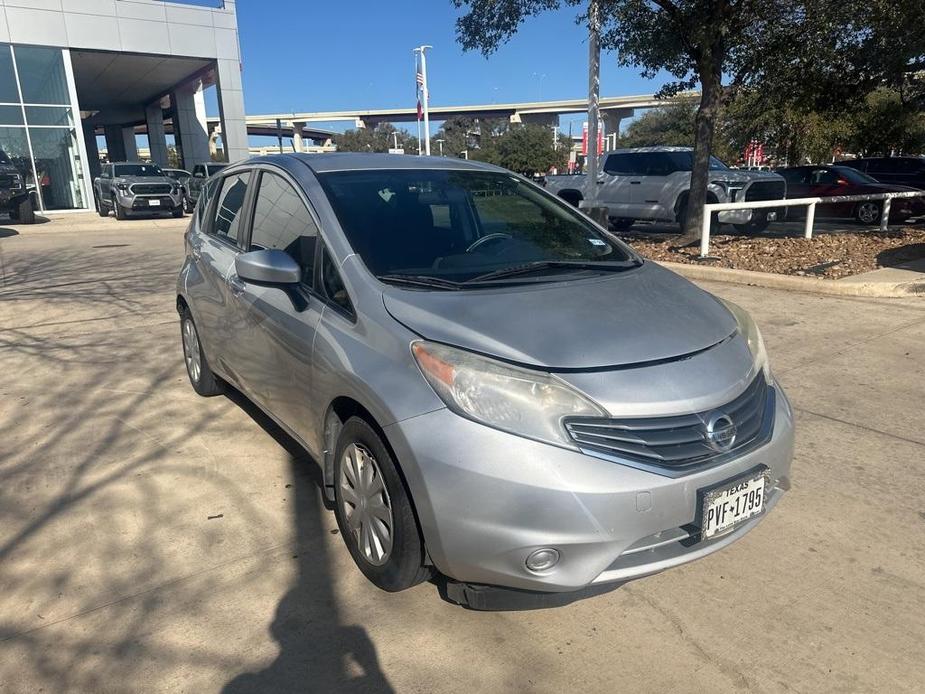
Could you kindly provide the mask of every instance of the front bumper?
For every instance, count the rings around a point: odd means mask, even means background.
[[[182,193],[162,195],[137,195],[130,193],[126,193],[119,191],[116,195],[116,203],[128,211],[141,212],[173,211],[182,205]],[[153,205],[152,201],[157,201]]]
[[[465,419],[443,409],[393,424],[384,429],[404,472],[414,500],[430,558],[441,573],[462,582],[549,592],[573,591],[597,584],[628,581],[697,559],[731,544],[760,522],[788,488],[793,447],[793,415],[785,395],[778,387],[773,436],[766,445],[720,466],[674,479],[508,434]],[[737,477],[760,464],[768,466],[771,484],[764,513],[726,535],[702,543],[691,529],[698,515],[698,490]],[[562,558],[552,570],[537,574],[526,570],[525,559],[534,550],[546,547],[556,548]]]

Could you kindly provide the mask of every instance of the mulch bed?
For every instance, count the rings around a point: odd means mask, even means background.
[[[830,233],[819,234],[808,240],[802,237],[746,236],[715,235],[711,237],[710,260],[699,259],[699,245],[682,249],[672,248],[673,239],[628,233],[621,235],[638,253],[657,261],[668,261],[791,275],[837,279],[925,257],[925,230],[906,228],[901,230]]]

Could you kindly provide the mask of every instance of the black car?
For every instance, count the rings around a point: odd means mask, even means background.
[[[0,149],[0,211],[8,212],[13,222],[24,224],[31,224],[35,222],[33,194],[27,187],[25,178],[5,152]]]
[[[839,165],[854,168],[867,174],[881,183],[905,185],[920,189],[925,189],[925,157],[917,156],[900,156],[898,157],[886,157],[866,158],[842,161]]]

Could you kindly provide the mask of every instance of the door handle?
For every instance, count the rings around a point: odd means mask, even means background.
[[[606,182],[602,180],[598,180],[596,183],[598,184],[596,185],[602,185]]]
[[[233,295],[237,297],[242,295],[246,288],[244,282],[240,280],[237,276],[232,276],[228,278],[227,282]]]
[[[641,181],[631,181],[630,184],[633,185],[641,185]]]

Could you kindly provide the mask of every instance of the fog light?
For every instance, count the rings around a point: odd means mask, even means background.
[[[548,548],[544,548],[532,552],[527,558],[525,563],[528,570],[535,572],[539,572],[546,571],[554,567],[558,562],[560,557],[559,553],[556,549]]]

